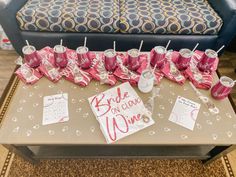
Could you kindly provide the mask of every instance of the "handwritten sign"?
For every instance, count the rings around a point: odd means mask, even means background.
[[[183,97],[178,96],[170,116],[169,119],[171,121],[188,129],[193,130],[197,117],[198,113],[200,109],[200,104],[199,104],[188,99]]]
[[[127,82],[92,97],[88,99],[91,107],[97,119],[100,124],[101,129],[106,139],[107,143],[111,143],[132,134],[145,128],[155,123],[152,118],[148,116],[148,112],[139,96],[137,94],[128,82]]]
[[[68,94],[66,93],[62,93],[64,94],[59,94],[55,95],[47,96],[44,97],[43,108],[43,119],[42,124],[45,125],[56,123],[65,122],[69,120],[68,105]]]

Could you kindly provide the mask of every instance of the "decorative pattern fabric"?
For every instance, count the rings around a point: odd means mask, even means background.
[[[114,33],[119,31],[119,4],[117,0],[29,0],[18,12],[16,16],[18,21],[20,25],[21,30],[30,31],[43,31],[66,32],[95,32]]]
[[[221,19],[211,7],[206,0],[120,0],[120,31],[123,33],[144,33],[167,34],[217,34],[219,31],[223,23]]]
[[[142,33],[165,34],[218,34],[223,23],[222,19],[217,14],[207,1],[208,0],[29,0],[16,15],[18,21],[20,25],[21,30],[28,31],[42,31],[65,32],[90,32],[113,33],[121,32],[122,33]]]

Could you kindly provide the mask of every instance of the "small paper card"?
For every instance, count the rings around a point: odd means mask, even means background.
[[[171,121],[188,129],[193,130],[197,117],[198,113],[200,109],[200,104],[183,97],[179,96],[178,96],[170,116],[169,119]]]
[[[111,143],[141,130],[155,123],[154,122],[144,105],[141,99],[134,90],[128,82],[127,82],[115,87],[110,89],[106,91],[92,97],[88,99],[91,107],[100,125],[101,130],[107,142],[107,143]]]
[[[55,95],[47,96],[44,97],[43,106],[43,119],[42,124],[45,125],[62,122],[65,122],[69,120],[68,105],[68,94],[66,93],[62,93],[64,94],[59,94]]]

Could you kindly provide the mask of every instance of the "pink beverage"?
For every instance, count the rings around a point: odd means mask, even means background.
[[[211,70],[211,69],[213,66],[218,56],[217,52],[213,50],[209,49],[207,49],[204,54],[201,60],[198,65],[199,70],[203,71],[207,71]]]
[[[165,47],[161,46],[156,46],[154,49],[154,54],[152,58],[151,57],[151,62],[152,66],[155,66],[160,69],[163,67],[166,60],[165,57],[166,51]]]
[[[24,55],[24,59],[25,61],[30,67],[34,68],[39,66],[40,64],[40,60],[38,56],[37,52],[34,46],[28,45],[26,46],[24,46],[22,50],[22,51]]]
[[[82,47],[78,47],[76,50],[77,55],[78,59],[78,64],[81,68],[86,69],[90,68],[91,64],[92,64],[90,59],[89,56],[89,49],[87,47],[81,46]]]
[[[66,52],[66,48],[64,46],[60,45],[56,45],[54,48],[54,55],[56,67],[57,66],[61,68],[62,68],[66,67],[68,62]]]
[[[211,92],[212,97],[216,99],[223,99],[227,97],[230,93],[235,83],[234,82],[231,78],[224,76],[222,76],[217,84],[212,87]]]
[[[128,65],[129,69],[134,71],[138,69],[139,68],[141,64],[140,61],[139,50],[137,49],[130,49],[128,52]]]
[[[182,49],[179,51],[179,53],[180,55],[177,61],[177,64],[176,65],[179,70],[184,70],[188,68],[189,67],[192,55],[192,51],[188,49],[184,49],[186,48]]]
[[[116,59],[116,51],[115,53],[114,49],[109,49],[104,51],[105,61],[105,67],[107,71],[113,71],[115,70],[117,66]]]

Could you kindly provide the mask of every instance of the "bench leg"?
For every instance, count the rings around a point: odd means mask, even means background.
[[[228,146],[215,146],[209,153],[211,157],[205,160],[202,160],[202,163],[207,165],[208,164],[209,164],[215,160],[219,158],[223,155],[225,155],[235,149],[235,146],[230,145]]]
[[[8,145],[2,145],[5,147],[9,150],[20,156],[26,160],[33,164],[36,164],[40,161],[36,159],[32,156],[34,155],[32,151],[26,146],[22,146]]]

